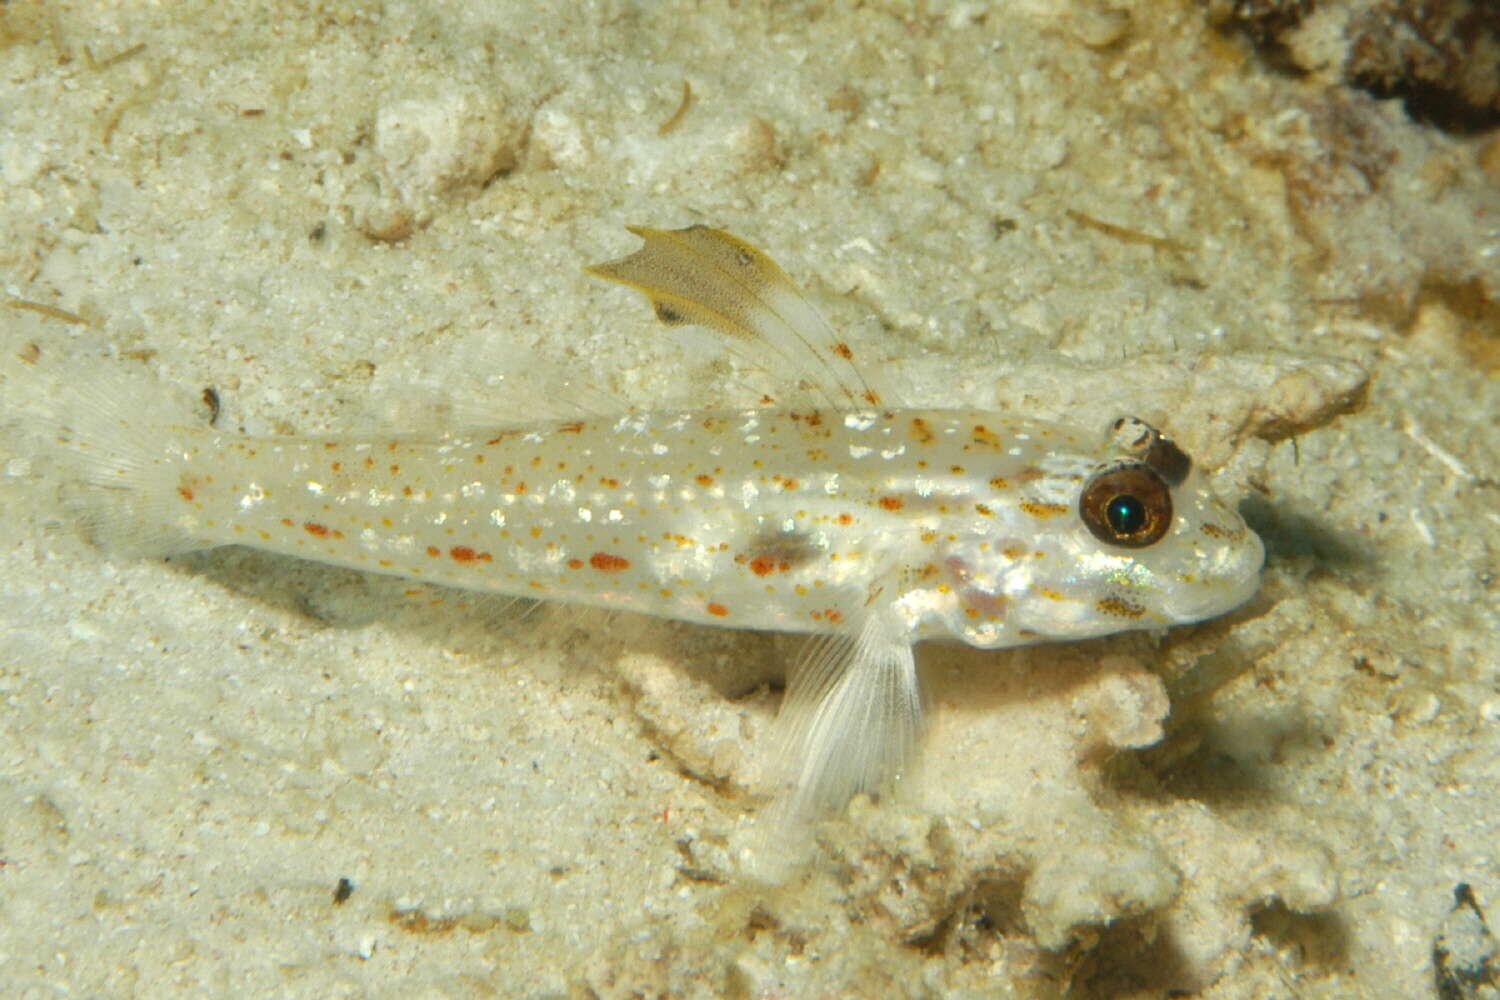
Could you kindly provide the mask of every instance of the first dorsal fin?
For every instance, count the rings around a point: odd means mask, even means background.
[[[818,310],[804,298],[779,266],[760,250],[728,233],[701,225],[675,230],[631,226],[626,228],[646,241],[643,247],[627,257],[586,268],[590,274],[635,288],[646,295],[660,320],[670,325],[690,323],[708,326],[744,343],[765,345],[834,406],[863,408],[880,404],[880,397],[854,365],[852,348],[839,338]]]

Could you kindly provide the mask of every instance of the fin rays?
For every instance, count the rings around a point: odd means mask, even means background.
[[[835,406],[862,408],[881,404],[881,399],[853,363],[853,350],[840,340],[818,310],[799,292],[779,266],[764,253],[728,233],[700,225],[672,231],[630,225],[629,231],[645,240],[644,246],[629,256],[587,268],[590,274],[640,290],[646,295],[659,319],[669,325],[702,324],[748,345],[764,344]]]
[[[819,636],[810,639],[794,669],[778,722],[781,779],[790,787],[783,789],[783,823],[800,824],[844,803],[857,792],[876,793],[897,777],[912,758],[920,734],[922,701],[912,646],[900,628],[877,608],[868,612],[857,633]]]

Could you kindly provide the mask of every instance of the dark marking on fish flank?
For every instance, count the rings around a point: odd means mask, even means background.
[[[1142,606],[1118,597],[1108,597],[1097,602],[1096,607],[1103,613],[1119,617],[1135,619],[1145,615],[1146,609]]]
[[[753,540],[746,550],[735,557],[737,563],[748,566],[751,571],[759,576],[788,572],[805,565],[817,557],[819,551],[810,534],[803,530],[765,532]]]

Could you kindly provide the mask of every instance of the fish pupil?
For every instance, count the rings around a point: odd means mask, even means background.
[[[1105,510],[1106,517],[1111,529],[1120,535],[1131,535],[1141,530],[1146,523],[1146,512],[1144,503],[1136,496],[1129,494],[1120,494],[1110,499]]]

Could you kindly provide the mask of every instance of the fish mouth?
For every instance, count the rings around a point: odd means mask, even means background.
[[[1185,600],[1172,602],[1168,613],[1180,622],[1197,622],[1226,613],[1248,602],[1259,591],[1261,570],[1265,560],[1264,546],[1258,536],[1249,533],[1253,543],[1224,559],[1204,574],[1205,580],[1210,581]]]

